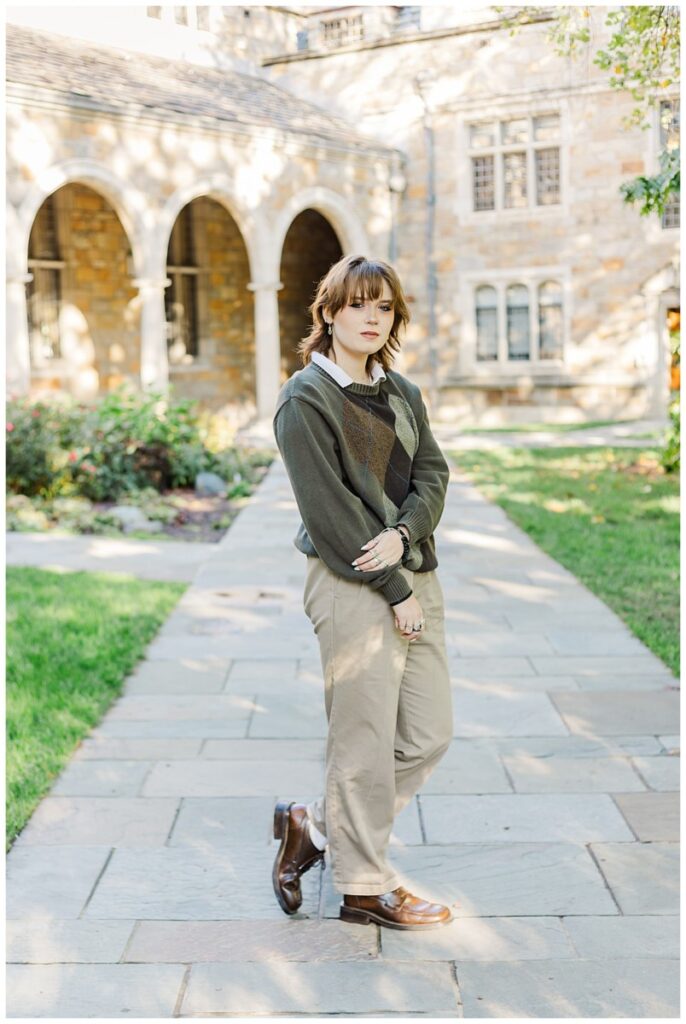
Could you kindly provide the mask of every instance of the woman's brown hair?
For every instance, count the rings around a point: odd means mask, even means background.
[[[299,342],[297,349],[304,366],[311,361],[311,352],[316,351],[335,359],[332,349],[333,338],[330,334],[322,312],[326,308],[333,317],[355,295],[376,300],[383,294],[383,282],[387,282],[391,291],[394,314],[393,324],[388,339],[381,349],[367,357],[366,370],[369,374],[374,361],[379,362],[386,373],[394,360],[393,352],[401,349],[397,332],[409,322],[410,314],[399,277],[391,265],[382,260],[370,260],[361,255],[345,256],[332,265],[320,282],[314,300],[309,308],[312,318],[312,327],[308,335]]]

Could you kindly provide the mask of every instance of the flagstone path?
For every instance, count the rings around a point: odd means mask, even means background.
[[[14,1017],[155,1017],[307,1015],[469,1017],[678,1017],[678,684],[670,672],[597,597],[541,550],[461,476],[454,472],[437,540],[454,698],[454,742],[430,780],[395,822],[389,854],[409,890],[454,906],[451,925],[421,934],[341,923],[328,867],[305,875],[303,910],[290,919],[278,908],[271,886],[273,805],[278,798],[310,800],[322,786],[326,722],[317,642],[301,606],[305,559],[292,545],[299,518],[283,463],[278,459],[219,545],[209,545],[189,587],[101,723],[82,743],[7,855],[7,1013]]]

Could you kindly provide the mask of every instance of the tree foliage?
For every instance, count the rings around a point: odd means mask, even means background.
[[[635,103],[631,112],[623,121],[624,127],[646,130],[651,126],[653,109],[664,99],[673,97],[680,82],[680,7],[672,5],[648,6],[638,5],[607,9],[605,24],[611,31],[608,44],[594,53],[593,64],[609,74],[608,84],[612,88],[629,92]],[[517,8],[494,7],[511,35],[528,23],[549,21],[548,38],[558,56],[576,58],[591,45],[591,6],[565,6],[550,8],[533,6]],[[619,187],[626,203],[639,203],[639,213],[662,215],[669,195],[680,191],[679,149],[678,132],[662,131],[663,140],[659,156],[660,171],[653,175],[640,176]]]

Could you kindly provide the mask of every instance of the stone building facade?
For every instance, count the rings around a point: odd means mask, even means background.
[[[361,252],[392,260],[406,287],[412,316],[397,367],[421,385],[437,421],[486,424],[664,415],[669,387],[668,319],[678,308],[678,209],[670,208],[662,224],[621,203],[619,183],[655,167],[661,133],[678,134],[678,98],[665,97],[648,134],[621,127],[632,101],[613,90],[592,62],[557,58],[545,38],[545,19],[510,37],[490,8],[347,7],[343,8],[117,8],[117,30],[106,46],[106,12],[68,31],[24,11],[10,13],[7,29],[8,387],[13,392],[65,389],[86,399],[125,380],[195,398],[239,424],[270,417],[279,386],[299,366],[294,347],[307,330],[307,308],[318,280],[342,253]],[[605,8],[592,9],[594,43],[602,39]]]

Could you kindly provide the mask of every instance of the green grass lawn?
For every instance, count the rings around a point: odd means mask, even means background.
[[[113,573],[64,573],[32,568],[7,567],[6,663],[7,793],[6,838],[9,847],[82,738],[98,721],[120,692],[124,678],[131,672],[146,648],[189,584],[139,580]]]
[[[522,433],[542,431],[563,433],[598,428],[606,426],[627,425],[641,421],[637,420],[626,420],[622,421],[612,420],[596,420],[580,423],[530,423],[510,426],[492,427],[466,427],[461,429],[461,434],[475,434]],[[660,431],[637,435],[630,435],[636,437],[649,437],[656,436]]]
[[[678,675],[679,667],[679,474],[663,474],[658,462],[659,449],[629,448],[550,448],[451,451],[451,459],[482,492],[501,506],[511,519],[544,550],[576,576],[622,618],[634,634]]]

